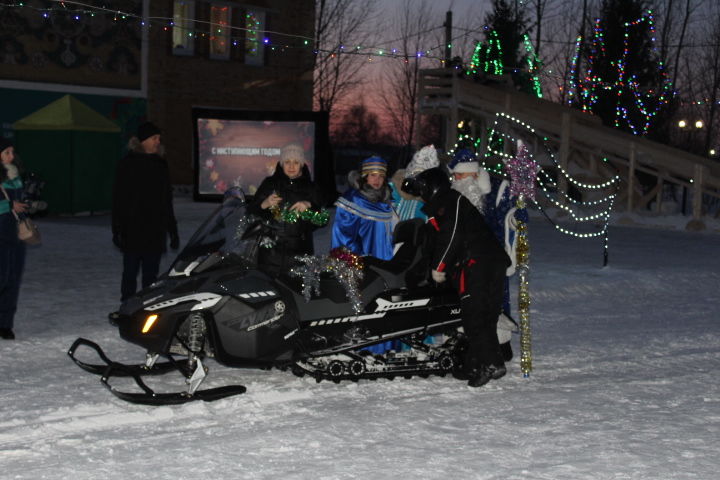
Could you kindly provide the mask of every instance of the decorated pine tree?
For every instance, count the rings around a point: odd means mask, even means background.
[[[542,97],[539,81],[537,75],[540,64],[527,34],[527,19],[524,12],[522,2],[510,2],[506,0],[493,0],[493,10],[485,16],[485,38],[477,43],[471,60],[469,64],[468,73],[473,76],[481,76],[485,74],[500,75],[510,75],[515,85],[521,90]]]
[[[659,115],[671,95],[671,86],[655,46],[655,32],[653,12],[649,8],[649,0],[602,0],[600,16],[594,23],[594,30],[590,38],[577,40],[584,43],[584,71],[576,71],[576,84],[571,96],[571,103],[600,117],[604,124],[639,135],[646,135],[657,121]]]

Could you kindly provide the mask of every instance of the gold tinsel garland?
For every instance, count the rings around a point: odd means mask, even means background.
[[[529,272],[529,245],[527,229],[527,223],[520,221],[517,226],[516,250],[517,268],[519,283],[518,308],[520,323],[520,348],[521,352],[520,365],[524,377],[529,377],[532,368],[531,332],[530,329],[530,297],[528,276]],[[525,208],[524,200],[521,196],[517,201],[517,205],[518,209]]]

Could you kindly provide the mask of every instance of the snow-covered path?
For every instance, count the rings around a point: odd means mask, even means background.
[[[205,387],[237,382],[247,386],[247,394],[215,402],[166,407],[150,407],[124,403],[107,392],[96,377],[76,368],[65,352],[79,335],[99,342],[112,358],[132,363],[142,359],[143,351],[120,340],[105,315],[117,306],[121,256],[111,247],[108,217],[40,220],[45,245],[30,250],[13,342],[0,342],[0,479],[19,479],[238,478],[259,479],[446,478],[479,479],[713,479],[720,468],[717,444],[720,433],[720,388],[715,376],[720,369],[720,320],[717,310],[720,281],[720,235],[613,226],[610,236],[610,267],[601,268],[602,246],[599,240],[579,240],[561,235],[539,219],[530,225],[533,364],[531,378],[522,379],[516,354],[506,377],[475,390],[450,377],[336,384],[295,377],[287,372],[229,369],[210,361],[211,374]],[[215,206],[178,199],[176,205],[183,241]],[[179,378],[171,374],[157,381],[175,391]],[[517,355],[519,348],[517,335],[512,341]],[[320,252],[328,235],[319,239]]]

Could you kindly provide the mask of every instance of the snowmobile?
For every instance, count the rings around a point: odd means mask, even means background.
[[[155,283],[124,302],[115,321],[121,338],[148,351],[144,364],[130,365],[110,360],[97,343],[79,337],[67,352],[75,363],[85,370],[101,376],[101,382],[116,396],[127,401],[144,404],[177,404],[195,400],[214,400],[245,392],[245,386],[233,385],[203,389],[198,388],[208,374],[207,358],[230,367],[286,369],[299,376],[309,375],[317,381],[328,380],[334,381],[438,375],[450,374],[462,361],[461,309],[458,295],[450,288],[426,282],[408,287],[405,273],[419,260],[424,222],[417,219],[400,222],[393,233],[397,251],[391,261],[367,258],[352,302],[353,289],[326,272],[317,275],[315,288],[307,289],[308,278],[289,272],[273,277],[258,269],[254,260],[258,248],[273,237],[270,222],[254,221],[246,212],[246,200],[240,191],[226,196],[222,204],[199,228],[165,274]],[[180,372],[185,378],[186,390],[176,393],[159,393],[150,388],[144,380],[147,376],[165,373],[172,370]],[[372,355],[366,348],[389,340],[400,340],[405,348]],[[127,392],[111,385],[111,380],[121,376],[132,377],[140,391]],[[80,347],[99,357],[101,363],[90,363],[78,357]],[[440,344],[426,344],[424,339],[441,333],[446,340]],[[500,325],[506,332],[517,326],[506,319]]]

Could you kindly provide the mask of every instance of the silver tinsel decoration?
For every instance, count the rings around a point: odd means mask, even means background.
[[[361,269],[350,265],[345,261],[333,257],[329,255],[323,256],[304,255],[294,257],[303,264],[291,269],[290,274],[302,278],[303,288],[303,296],[308,303],[314,294],[320,296],[320,276],[325,273],[331,273],[343,287],[353,310],[358,315],[362,310],[362,301],[359,286],[364,274]]]

